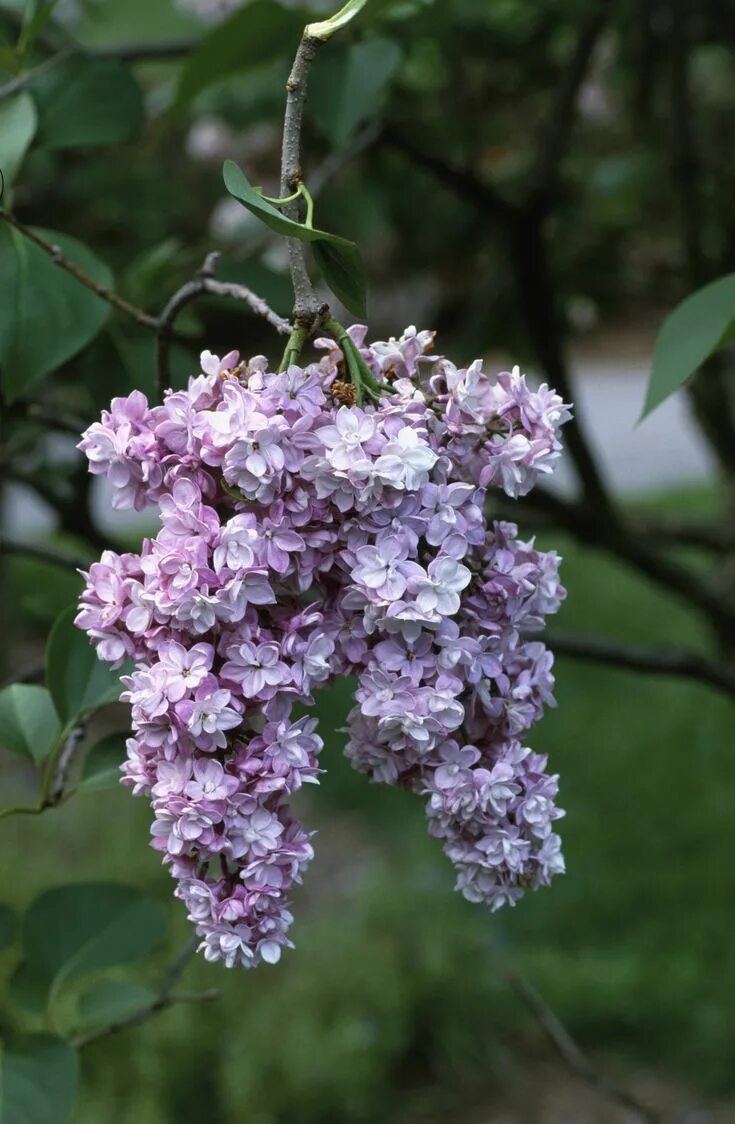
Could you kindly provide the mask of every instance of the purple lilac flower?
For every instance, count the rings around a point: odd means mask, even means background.
[[[519,540],[515,525],[486,519],[486,492],[497,486],[511,496],[523,495],[557,460],[568,408],[546,385],[533,390],[517,369],[492,379],[478,362],[459,370],[445,358],[426,359],[434,334],[410,328],[399,338],[367,345],[365,327],[354,326],[349,334],[384,392],[376,406],[346,406],[331,397],[344,357],[335,340],[319,340],[320,362],[275,373],[262,355],[241,364],[238,353],[201,356],[201,374],[153,408],[139,391],[115,400],[79,442],[93,473],[108,476],[116,507],[158,506],[162,527],[137,555],[107,552],[89,569],[76,623],[113,667],[130,657],[136,669],[123,680],[133,723],[122,780],[152,802],[152,845],[163,854],[207,959],[244,967],[276,962],[291,942],[289,897],[314,855],[310,835],[291,813],[289,799],[304,783],[318,783],[321,743],[314,719],[293,716],[295,704],[311,704],[314,690],[346,674],[358,677],[347,754],[354,767],[374,780],[410,788],[425,799],[429,828],[457,870],[457,888],[468,898],[499,909],[564,870],[556,822],[557,779],[521,740],[553,698],[552,656],[533,635],[564,598],[556,555]]]

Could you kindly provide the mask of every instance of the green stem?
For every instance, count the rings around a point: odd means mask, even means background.
[[[351,381],[356,388],[356,400],[358,405],[362,405],[365,394],[377,402],[384,387],[376,381],[354,342],[345,329],[334,317],[330,316],[325,322],[324,327],[328,333],[335,336],[343,352]]]
[[[297,324],[293,327],[287,343],[279,369],[280,372],[286,371],[291,364],[297,362],[309,334],[309,329],[302,325]]]
[[[305,225],[309,230],[313,229],[314,199],[305,184],[301,182],[298,189],[298,193],[303,196],[306,202],[306,208]]]
[[[0,810],[0,819],[20,815],[37,815],[42,813],[46,808],[42,805],[34,806],[18,806],[8,807]]]
[[[290,203],[302,195],[301,183],[296,190],[289,196],[279,198],[266,196],[260,189],[256,189],[256,190],[263,200],[275,206],[281,206]]]

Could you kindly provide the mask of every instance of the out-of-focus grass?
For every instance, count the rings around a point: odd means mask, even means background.
[[[492,916],[451,893],[451,872],[434,841],[427,839],[419,800],[375,785],[352,773],[338,752],[345,702],[338,687],[321,706],[327,737],[323,786],[302,803],[306,821],[317,828],[317,858],[295,903],[295,950],[276,967],[241,974],[198,963],[191,968],[191,985],[222,986],[225,995],[215,1005],[176,1007],[142,1027],[87,1050],[77,1124],[143,1124],[325,1122],[461,1120],[464,1105],[483,1101],[496,1081],[529,1080],[524,1047],[544,1048],[527,1014],[498,978],[489,949],[499,946],[531,977],[587,1048],[687,1077],[702,1090],[733,1087],[735,953],[730,937],[735,910],[735,783],[732,778],[734,708],[705,687],[561,660],[558,667],[558,709],[549,711],[530,739],[560,773],[568,874],[511,911]],[[39,819],[0,822],[6,896],[21,905],[51,883],[100,877],[133,882],[163,896],[169,890],[167,876],[147,846],[147,808],[122,791],[87,795]],[[641,643],[701,644],[706,638],[688,612],[619,566],[556,538],[570,595],[558,627],[587,630]],[[172,905],[172,948],[186,933],[178,905]],[[428,1087],[436,1115],[417,1114],[417,1099]],[[701,498],[680,497],[675,504],[701,508]]]

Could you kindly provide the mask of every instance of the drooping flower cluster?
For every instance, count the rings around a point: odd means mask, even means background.
[[[246,966],[279,959],[291,920],[287,899],[313,855],[309,834],[288,810],[290,797],[302,784],[318,782],[321,743],[314,720],[297,714],[336,675],[358,678],[347,753],[354,766],[374,780],[408,787],[425,798],[431,833],[442,840],[464,896],[497,909],[564,869],[556,833],[556,778],[546,773],[546,761],[522,744],[526,732],[552,697],[551,655],[533,635],[563,598],[556,557],[518,539],[516,526],[486,517],[490,489],[522,496],[560,453],[559,430],[569,410],[549,388],[532,389],[517,369],[490,380],[479,361],[462,370],[443,358],[426,358],[433,334],[409,329],[397,340],[364,346],[365,328],[349,331],[383,393],[375,404],[355,406],[338,344],[320,339],[321,361],[275,373],[262,356],[241,364],[238,355],[202,355],[202,374],[154,407],[138,392],[116,400],[80,441],[93,473],[107,475],[118,508],[158,505],[162,527],[137,555],[106,551],[89,572],[77,622],[113,667],[132,659],[136,669],[123,679],[134,722],[123,781],[152,800],[153,846],[162,851],[208,958]]]

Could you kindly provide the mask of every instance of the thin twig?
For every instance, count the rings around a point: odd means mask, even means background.
[[[290,324],[267,305],[265,301],[244,285],[216,280],[213,276],[218,254],[210,253],[195,278],[181,286],[170,298],[157,321],[156,350],[157,394],[160,399],[170,382],[170,340],[173,336],[173,325],[181,310],[191,302],[204,295],[225,296],[245,302],[256,314],[262,317],[280,333],[289,334]]]
[[[287,94],[283,133],[280,186],[281,194],[284,198],[292,194],[302,181],[301,154],[301,133],[309,70],[321,41],[303,33],[286,86]],[[321,310],[322,303],[316,295],[308,272],[304,242],[292,238],[287,240],[291,278],[294,291],[294,323],[299,322],[310,328]],[[283,212],[289,218],[298,221],[301,213],[301,200],[297,198],[283,206]]]
[[[73,56],[74,52],[72,49],[64,49],[50,56],[36,66],[27,70],[0,86],[0,100],[10,96],[21,91],[44,74],[52,70]]]
[[[735,668],[723,662],[710,659],[696,652],[674,648],[646,648],[593,636],[571,634],[563,632],[552,631],[544,636],[544,640],[557,655],[658,675],[689,679],[701,682],[731,695],[735,695]]]
[[[473,203],[481,212],[502,222],[506,221],[517,213],[519,207],[499,193],[492,184],[479,178],[472,169],[461,167],[420,147],[411,139],[390,125],[386,125],[379,137],[380,142],[400,153],[412,163],[428,172],[443,185]]]
[[[86,719],[75,724],[66,734],[63,740],[58,744],[44,765],[40,796],[36,805],[6,807],[0,810],[0,819],[28,815],[39,815],[52,808],[57,807],[73,795],[74,790],[69,788],[69,776],[86,731]]]
[[[78,57],[89,59],[114,60],[132,63],[153,61],[176,60],[188,54],[197,44],[198,40],[182,39],[168,41],[90,48],[79,45],[68,46],[51,55],[36,66],[27,70],[0,86],[0,100],[23,90],[35,81],[71,58]]]
[[[636,536],[643,536],[653,544],[667,544],[692,548],[716,555],[727,552],[732,547],[732,537],[724,527],[705,520],[692,520],[665,515],[646,515],[629,512],[626,516],[626,523]],[[572,506],[564,501],[559,501],[559,507],[551,509],[539,497],[547,497],[538,486],[533,492],[522,500],[522,521],[524,530],[541,531],[556,528],[563,522],[560,509]],[[512,502],[504,503],[500,502],[499,507],[502,517],[513,521],[518,518],[518,511]]]
[[[518,970],[508,964],[506,960],[493,950],[492,955],[505,979],[535,1018],[562,1060],[570,1071],[589,1085],[604,1098],[633,1112],[646,1124],[657,1124],[660,1118],[657,1112],[641,1102],[629,1092],[617,1085],[595,1067],[553,1010],[536,989]]]
[[[41,805],[42,809],[54,807],[63,802],[68,793],[69,776],[86,731],[86,722],[80,722],[71,729],[54,761],[46,782],[44,794]]]
[[[328,153],[325,157],[309,175],[309,187],[312,197],[316,200],[328,184],[341,172],[344,167],[376,142],[381,134],[381,125],[376,121],[370,121],[356,134],[353,141],[345,148]]]
[[[157,343],[157,365],[159,396],[169,383],[168,363],[171,340],[188,340],[174,330],[174,323],[181,308],[202,295],[226,296],[245,302],[258,315],[266,319],[277,331],[286,334],[291,330],[288,322],[272,310],[265,301],[244,285],[216,280],[212,275],[218,254],[214,253],[208,255],[204,265],[196,277],[179,288],[171,297],[160,316],[156,317],[135,306],[98,282],[65,256],[59,247],[51,244],[7,210],[0,208],[0,218],[47,253],[58,265],[98,296],[145,327],[155,332]]]
[[[82,48],[83,53],[89,57],[107,59],[114,59],[130,63],[154,61],[176,60],[190,53],[198,44],[201,40],[194,38],[183,38],[144,43],[133,43],[91,48]]]
[[[90,563],[90,559],[68,553],[46,545],[15,541],[4,536],[0,538],[0,555],[18,555],[28,557],[76,572],[81,569],[87,569]]]
[[[531,510],[537,509],[549,515],[557,525],[570,532],[579,542],[624,561],[658,585],[674,593],[690,606],[694,606],[704,613],[710,621],[729,626],[735,625],[735,609],[724,600],[719,591],[692,568],[677,561],[659,549],[659,545],[652,536],[636,533],[635,525],[626,521],[625,516],[617,509],[608,512],[587,501],[565,501],[538,487],[522,501],[522,507]]]
[[[210,1002],[221,998],[222,993],[220,989],[211,988],[200,992],[179,992],[163,997],[158,997],[155,1001],[138,1012],[86,1034],[79,1035],[70,1042],[75,1048],[80,1049],[100,1040],[128,1029],[136,1027],[162,1011],[179,1003],[191,1003]]]
[[[644,516],[630,515],[630,522],[638,534],[646,535],[649,539],[681,546],[689,546],[715,554],[728,552],[733,546],[733,537],[724,527],[710,522],[681,519],[671,516],[664,515],[656,516]]]
[[[56,264],[99,297],[143,326],[158,331],[158,319],[135,306],[98,282],[62,253],[60,247],[50,243],[4,208],[0,208],[0,218],[15,229],[24,237],[35,244],[51,257]]]
[[[27,417],[49,428],[70,434],[78,437],[88,424],[86,420],[74,414],[70,413],[55,403],[51,406],[45,406],[39,403],[29,402],[25,406]]]
[[[90,1032],[76,1037],[71,1043],[77,1048],[82,1048],[101,1039],[139,1025],[161,1011],[179,1002],[206,1002],[215,1000],[221,996],[219,989],[211,989],[200,992],[174,992],[175,987],[196,951],[200,939],[195,935],[186,944],[170,966],[165,976],[159,993],[151,1003],[138,1012]]]

